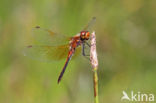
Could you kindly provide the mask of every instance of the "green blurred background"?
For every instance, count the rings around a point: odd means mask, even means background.
[[[58,86],[57,81],[58,76],[64,64],[65,60],[58,62],[51,62],[51,63],[36,61],[22,55],[23,48],[31,43],[32,37],[31,33],[32,27],[39,25],[43,27],[52,29],[53,31],[71,36],[79,32],[88,22],[95,15],[97,19],[94,29],[96,31],[97,41],[97,47],[99,63],[99,95],[100,103],[121,103],[122,92],[123,90],[129,93],[132,91],[136,92],[156,94],[156,40],[156,0],[31,0],[1,0],[0,3],[0,103],[93,103],[93,96],[92,73],[90,63],[84,57],[80,56],[76,59],[71,61],[68,66],[62,81]]]

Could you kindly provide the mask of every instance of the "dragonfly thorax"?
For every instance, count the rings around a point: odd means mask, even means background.
[[[90,33],[87,31],[81,31],[80,34],[80,38],[83,42],[83,40],[88,40],[90,36]]]

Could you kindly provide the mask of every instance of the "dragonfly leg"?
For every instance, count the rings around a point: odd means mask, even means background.
[[[91,47],[91,46],[87,41],[86,43],[89,48]]]
[[[91,45],[87,42],[84,42],[90,49]]]
[[[85,43],[83,43],[82,46],[82,54],[86,59],[90,60],[90,55],[86,55],[85,50]]]

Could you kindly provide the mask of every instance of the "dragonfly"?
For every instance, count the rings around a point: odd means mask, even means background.
[[[37,26],[32,29],[33,33],[32,33],[34,38],[36,42],[34,45],[29,45],[25,48],[24,53],[24,55],[30,57],[30,58],[34,58],[43,61],[41,60],[45,61],[60,60],[66,58],[65,64],[64,65],[62,69],[58,78],[58,82],[59,84],[64,74],[68,64],[72,57],[77,56],[80,52],[78,51],[82,51],[82,55],[85,56],[87,56],[84,49],[86,44],[89,48],[90,46],[91,45],[87,42],[90,38],[90,31],[92,27],[96,20],[96,19],[94,16],[85,27],[76,35],[72,37],[68,37],[64,35],[60,34],[58,34],[48,29],[41,28],[40,26]]]

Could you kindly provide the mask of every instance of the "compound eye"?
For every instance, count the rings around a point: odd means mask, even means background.
[[[87,31],[86,36],[89,37],[90,35],[89,31],[88,33]]]
[[[86,35],[84,34],[86,33],[82,32],[82,36]]]

